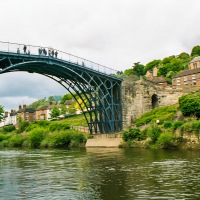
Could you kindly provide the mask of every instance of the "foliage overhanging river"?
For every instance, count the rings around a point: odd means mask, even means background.
[[[93,148],[89,149],[73,149],[69,150],[53,149],[0,149],[0,199],[4,200],[11,199],[70,199],[91,200],[95,199],[99,200],[136,199],[198,199],[200,196],[200,152],[196,151],[160,150],[138,149],[132,149]]]

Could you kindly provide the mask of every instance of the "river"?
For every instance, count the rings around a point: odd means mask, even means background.
[[[96,148],[90,148],[86,149],[73,149],[69,150],[57,149],[0,149],[0,200],[36,199],[81,200],[96,200],[141,199],[200,199],[200,151],[157,150],[141,149]]]

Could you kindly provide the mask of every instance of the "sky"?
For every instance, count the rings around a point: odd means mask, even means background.
[[[200,0],[55,0],[7,0],[1,2],[0,23],[1,27],[0,36],[0,41],[35,45],[42,46],[50,46],[56,49],[82,57],[117,70],[123,71],[131,67],[136,61],[145,64],[155,59],[162,59],[167,56],[180,54],[182,52],[190,53],[193,46],[200,45],[200,30],[199,26],[200,22],[199,12],[200,4]],[[4,106],[5,110],[17,109],[20,104],[29,104],[39,99],[55,95],[63,95],[67,93],[66,89],[52,80],[40,75],[21,72],[14,72],[0,75],[0,105]],[[0,51],[2,46],[0,42]]]

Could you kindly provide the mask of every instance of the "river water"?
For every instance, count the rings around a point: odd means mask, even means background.
[[[86,149],[73,149],[69,150],[55,149],[0,149],[0,200],[34,199],[83,200],[95,200],[142,199],[200,199],[200,151],[155,150],[141,149],[96,148],[90,148]]]

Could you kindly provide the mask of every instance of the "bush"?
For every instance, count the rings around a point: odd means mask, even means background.
[[[21,133],[24,132],[29,125],[31,123],[28,121],[23,120],[19,122],[19,126],[17,132],[17,133]]]
[[[77,134],[73,134],[72,139],[72,141],[79,143],[85,143],[86,142],[86,138],[85,138],[84,134],[80,133],[75,133]]]
[[[68,124],[62,123],[52,123],[51,125],[50,123],[49,130],[53,132],[54,131],[59,131],[63,130],[70,129],[70,126]]]
[[[37,147],[40,146],[41,141],[42,141],[45,136],[45,134],[47,131],[46,129],[42,128],[36,128],[31,131],[29,136],[28,139],[30,141],[30,145],[33,147]]]
[[[5,133],[14,131],[16,129],[14,125],[9,125],[7,126],[3,126],[3,130],[2,128],[3,132],[5,132]]]
[[[151,125],[148,129],[147,136],[148,134],[148,138],[149,136],[154,144],[158,139],[161,133],[161,129],[156,125]]]
[[[194,120],[192,123],[193,130],[196,131],[200,130],[200,121],[198,120]]]
[[[9,140],[9,145],[15,147],[21,147],[23,145],[24,139],[21,134],[19,135],[20,134],[16,135],[13,135]]]
[[[5,135],[7,134],[0,133],[0,142],[4,140],[6,140],[11,136]]]
[[[175,121],[173,124],[173,130],[175,130],[181,127],[185,122],[186,121]]]
[[[171,128],[173,123],[172,121],[165,121],[163,125],[164,128]]]
[[[139,140],[140,136],[140,129],[136,128],[129,128],[129,130],[128,131],[124,131],[122,137],[124,141],[132,140],[138,138]]]
[[[35,121],[30,124],[29,125],[26,129],[27,133],[28,132],[36,128],[42,127],[43,128],[48,128],[48,127],[51,122],[44,120],[40,121]]]
[[[184,116],[195,116],[199,118],[200,116],[200,92],[196,92],[196,93],[185,95],[179,98],[179,107],[182,112]]]
[[[53,133],[50,137],[51,137],[49,140],[49,146],[54,147],[68,147],[71,142],[72,137],[72,133],[70,132],[55,132],[57,133]]]
[[[172,142],[174,137],[172,133],[161,133],[159,137],[157,142],[159,142],[157,143],[163,147],[163,148],[167,148],[171,146],[172,146]]]

